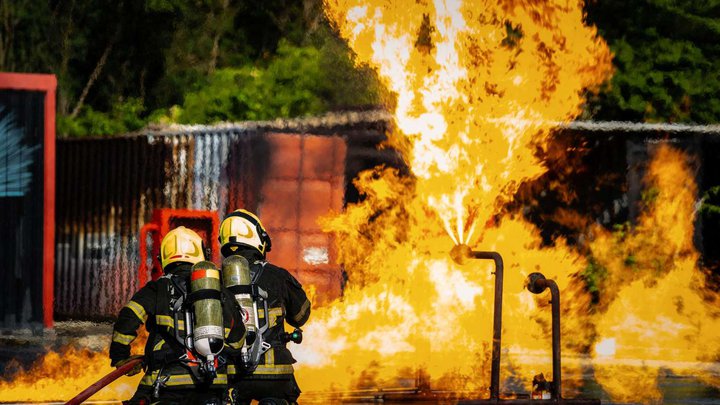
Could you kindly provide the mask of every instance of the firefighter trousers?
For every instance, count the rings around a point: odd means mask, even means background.
[[[122,402],[125,405],[217,405],[222,405],[225,393],[224,389],[211,388],[213,389],[198,387],[194,388],[172,389],[164,388],[160,393],[159,398],[152,398],[153,390],[151,386],[140,386],[135,394],[130,400]]]
[[[235,405],[249,405],[253,399],[259,401],[259,405],[289,405],[296,404],[301,391],[293,375],[288,378],[270,379],[243,379],[231,384],[230,388],[231,392],[231,396]]]

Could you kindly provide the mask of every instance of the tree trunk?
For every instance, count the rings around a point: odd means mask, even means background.
[[[224,24],[218,23],[224,19],[224,15],[227,11],[229,6],[229,0],[224,0],[223,2],[222,9],[219,14],[219,16],[216,20],[214,13],[212,17],[215,21],[215,27],[216,31],[213,40],[213,46],[211,52],[211,56],[208,71],[209,74],[212,74],[216,68],[219,55],[219,41],[224,29]]]
[[[69,8],[65,28],[62,32],[60,46],[62,50],[61,55],[60,66],[58,72],[59,91],[58,92],[58,102],[57,106],[59,115],[67,115],[70,106],[69,91],[69,86],[66,85],[66,80],[68,73],[68,66],[71,55],[70,46],[70,37],[73,31],[73,15],[75,8],[76,0],[71,0]],[[55,17],[59,11],[59,10],[54,10]],[[60,24],[58,21],[58,27]]]
[[[2,10],[0,10],[2,14],[2,30],[0,33],[0,70],[10,71],[14,70],[9,65],[14,27],[12,23],[12,12],[10,8],[10,2],[8,1],[2,3]]]
[[[90,76],[80,96],[76,105],[70,115],[71,118],[75,118],[84,104],[84,100],[86,97],[90,89],[95,82],[99,76],[103,68],[112,49],[114,41],[114,38],[109,42]]]

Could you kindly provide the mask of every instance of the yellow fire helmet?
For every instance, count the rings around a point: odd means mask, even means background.
[[[162,240],[160,252],[160,261],[164,270],[167,265],[178,262],[183,262],[193,264],[205,260],[203,240],[196,232],[183,226],[180,226],[169,231]]]
[[[271,250],[271,240],[260,220],[255,214],[243,209],[238,209],[228,215],[223,221],[220,227],[219,239],[223,256],[230,256],[240,248],[247,247],[258,250],[263,257]]]

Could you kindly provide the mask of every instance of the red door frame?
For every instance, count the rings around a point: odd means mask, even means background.
[[[55,140],[56,136],[55,129],[55,117],[57,78],[52,74],[0,73],[0,89],[9,90],[39,91],[45,93],[44,108],[44,143],[43,147],[44,159],[44,189],[43,248],[43,323],[45,328],[52,328],[54,323],[53,319],[54,299],[54,257],[55,211]]]

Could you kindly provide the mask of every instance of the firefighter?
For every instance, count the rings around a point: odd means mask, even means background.
[[[250,404],[253,399],[259,401],[259,405],[294,404],[301,393],[294,377],[294,370],[292,365],[295,361],[285,344],[290,340],[300,343],[301,331],[297,330],[291,334],[285,332],[284,322],[298,329],[306,323],[309,317],[311,304],[299,282],[286,269],[267,263],[266,254],[271,248],[271,240],[259,218],[249,211],[239,209],[228,215],[221,224],[219,236],[223,257],[239,255],[245,258],[249,264],[252,282],[266,293],[267,313],[261,308],[257,314],[257,322],[262,323],[267,322],[268,329],[262,335],[262,340],[270,344],[269,348],[252,367],[247,368],[236,362],[235,370],[229,369],[230,379],[230,391],[236,404]]]
[[[214,294],[205,293],[204,297],[219,300],[221,305],[212,306],[222,312],[222,318],[213,316],[217,323],[216,330],[224,331],[224,342],[217,361],[213,360],[209,370],[203,368],[201,358],[186,338],[186,321],[196,325],[198,318],[189,314],[197,304],[208,300],[198,300],[193,303],[191,293],[191,272],[193,284],[199,276],[192,266],[206,259],[202,239],[193,231],[182,226],[169,231],[162,241],[159,258],[164,274],[160,279],[149,282],[137,292],[121,310],[114,326],[110,351],[111,365],[119,367],[135,356],[130,355],[130,344],[135,340],[139,326],[144,323],[148,334],[144,357],[145,373],[134,396],[125,404],[220,404],[226,394],[227,382],[227,358],[244,345],[245,331],[241,313],[231,293],[221,288]],[[131,376],[141,371],[139,366],[127,373]],[[219,277],[211,270],[204,272],[210,276]],[[199,316],[207,315],[207,309]],[[208,262],[202,262],[210,266],[215,266]]]

